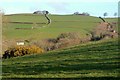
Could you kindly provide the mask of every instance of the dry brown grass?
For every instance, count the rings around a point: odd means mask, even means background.
[[[82,43],[87,42],[91,40],[91,37],[89,36],[84,37],[86,38],[80,38],[80,37],[79,33],[75,32],[70,32],[66,33],[61,33],[57,38],[53,39],[46,39],[39,41],[34,42],[33,44],[34,44],[42,48],[46,51],[54,50],[55,49],[62,48],[74,45]]]
[[[95,40],[99,40],[107,37],[108,38],[113,38],[118,37],[118,32],[115,31],[115,26],[112,25],[112,23],[103,22],[99,24],[98,24],[96,28],[91,32],[93,42]]]

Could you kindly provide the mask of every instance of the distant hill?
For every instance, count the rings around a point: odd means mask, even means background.
[[[53,22],[49,25],[47,25],[47,21],[44,15],[34,14],[24,13],[26,14],[17,14],[7,15],[3,16],[3,35],[2,33],[3,39],[3,50],[10,46],[17,43],[16,42],[16,41],[21,40],[40,41],[39,40],[51,38],[55,38],[62,33],[69,32],[78,32],[81,38],[86,37],[86,34],[90,34],[88,32],[94,29],[101,21],[98,17],[89,16],[75,15],[47,15],[51,18],[51,22]],[[117,18],[106,18],[105,20],[108,22],[112,22],[117,23]],[[118,25],[116,23],[116,29],[118,29]]]
[[[39,55],[39,54],[21,56],[8,59],[3,59],[2,62],[2,77],[5,78],[84,78],[97,77],[95,78],[104,77],[114,77],[112,78],[118,77],[118,75],[120,70],[118,67],[119,62],[120,64],[119,58],[118,39],[106,39],[108,40],[104,40],[86,43],[84,44],[80,44],[66,48],[48,52]],[[101,22],[100,18],[90,16],[72,15],[49,15],[50,19],[51,18],[52,22],[50,25],[46,25],[47,21],[44,15],[32,14],[15,14],[13,15],[5,15],[3,18],[3,45],[3,49],[5,49],[9,46],[15,44],[16,40],[26,40],[37,41],[50,38],[56,38],[59,34],[67,32],[79,32],[80,37],[83,38]],[[106,18],[105,20],[108,22],[112,22],[116,24],[116,29],[118,29],[117,20],[117,18]]]
[[[44,15],[32,14],[14,14],[12,15],[7,15],[2,18],[4,19],[3,22],[4,22],[3,25],[3,36],[4,36],[8,39],[23,39],[21,38],[28,39],[32,38],[36,39],[53,38],[57,36],[62,33],[67,32],[80,32],[81,37],[82,36],[86,36],[84,35],[88,32],[87,31],[91,30],[100,22],[102,21],[99,18],[90,16],[73,15],[49,15],[50,18],[52,23],[49,25],[45,24],[47,23],[46,17],[45,19]],[[37,28],[33,30],[16,30],[16,28],[29,28],[31,29],[33,27]],[[117,22],[117,18],[114,18],[110,19],[106,19],[106,21],[111,22]],[[36,34],[38,35],[40,36],[36,36]],[[41,27],[46,27],[44,28]]]

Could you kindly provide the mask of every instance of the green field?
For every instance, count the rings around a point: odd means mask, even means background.
[[[12,58],[10,59],[3,59],[2,64],[3,75],[1,76],[4,78],[75,78],[94,77],[118,77],[119,72],[120,70],[118,66],[120,62],[119,56],[118,56],[119,54],[118,43],[117,39],[112,39],[114,40],[107,40],[95,42],[91,42],[86,44],[83,44],[67,48],[53,51],[42,54],[27,55],[25,56]]]
[[[46,52],[42,54],[25,55],[25,56],[16,57],[8,59],[3,59],[2,62],[2,77],[5,78],[71,78],[92,77],[118,77],[118,75],[120,70],[118,67],[119,62],[120,64],[119,57],[119,51],[118,46],[120,46],[118,43],[118,39],[106,39],[108,40],[103,40],[95,42],[90,42],[73,46],[67,48]],[[100,22],[102,22],[99,18],[91,16],[70,15],[49,15],[50,19],[51,17],[52,23],[48,25],[46,25],[47,21],[44,16],[44,15],[21,14],[16,14],[12,15],[6,15],[4,16],[3,31],[3,40],[8,41],[8,43],[4,43],[9,46],[9,42],[13,40],[14,42],[17,40],[27,40],[25,39],[32,40],[40,41],[38,40],[49,38],[55,38],[62,33],[67,32],[79,32],[81,37],[81,38],[85,37],[87,33],[95,28],[99,23]],[[105,20],[108,22],[117,22],[117,18],[106,18]],[[33,24],[26,24],[28,23],[23,24],[23,22],[28,22]],[[13,22],[20,22],[18,23],[11,23]],[[116,28],[117,30],[118,28],[118,24]],[[36,29],[32,29],[33,26]],[[15,29],[17,28],[23,28],[21,29]],[[3,45],[3,49],[4,51],[4,47]]]
[[[43,16],[45,15],[40,15],[24,14],[16,14],[12,15],[8,15],[4,16],[6,17],[8,22],[30,22],[34,24],[29,24],[13,23],[3,23],[3,35],[5,38],[6,39],[13,40],[11,39],[16,40],[29,39],[33,39],[34,41],[34,39],[38,40],[48,38],[54,38],[58,36],[60,34],[66,32],[79,32],[81,36],[82,37],[87,36],[84,34],[88,33],[88,31],[93,29],[93,28],[97,26],[98,22],[102,22],[101,21],[99,18],[90,16],[86,16],[72,15],[49,15],[50,19],[51,17],[52,23],[50,25],[42,24],[35,24],[38,23],[47,23],[47,21],[45,17]],[[109,22],[117,22],[117,19],[113,18],[111,19],[105,19]],[[18,30],[14,28],[30,28],[27,30],[22,30],[24,29]],[[31,29],[32,26],[36,27],[34,28],[36,29]]]

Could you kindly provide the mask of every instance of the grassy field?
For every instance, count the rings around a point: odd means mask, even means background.
[[[39,41],[47,38],[55,38],[61,34],[61,33],[70,32],[78,32],[81,38],[86,37],[86,33],[87,33],[95,28],[99,23],[99,22],[103,22],[97,17],[89,16],[71,15],[49,15],[52,21],[52,23],[48,25],[46,24],[47,22],[46,17],[45,19],[44,15],[40,15],[26,14],[14,14],[12,15],[6,15],[3,17],[3,21],[2,34],[3,42],[4,40],[3,47],[3,51],[7,49],[7,47],[9,47],[15,45],[16,45],[16,41],[20,41],[29,40],[30,42]],[[117,22],[117,18],[106,18],[105,20],[108,22]],[[24,23],[23,25],[23,22],[27,22],[29,23]],[[17,28],[23,28],[21,29],[15,29]],[[118,29],[118,26],[115,28]],[[15,22],[19,22],[17,23],[15,23]],[[31,28],[34,27],[34,29]],[[30,23],[32,24],[27,24]]]
[[[48,38],[54,38],[60,34],[66,32],[79,32],[81,36],[82,37],[87,36],[84,34],[88,33],[88,31],[93,29],[98,23],[98,22],[102,22],[101,21],[99,18],[90,16],[86,16],[72,15],[49,15],[50,19],[51,17],[52,23],[49,25],[43,24],[48,22],[47,21],[44,16],[45,15],[39,15],[23,14],[16,14],[12,15],[6,15],[4,19],[6,20],[6,23],[4,23],[3,26],[3,37],[4,35],[5,39],[7,39],[11,40],[12,39],[16,40],[29,39],[34,39],[38,40]],[[30,24],[14,23],[7,23],[8,22],[30,22],[34,24]],[[113,19],[105,19],[109,22],[117,22],[117,19],[111,18]],[[19,29],[19,30],[15,28],[28,28],[27,30]],[[35,29],[31,29],[33,25],[34,28],[35,26]],[[42,24],[37,24],[37,23],[41,23]]]
[[[115,40],[107,40],[95,42],[92,42],[75,46],[59,50],[53,51],[47,53],[41,54],[28,55],[20,57],[17,57],[9,59],[3,59],[2,64],[3,75],[1,76],[4,78],[75,78],[94,77],[118,77],[118,75],[120,70],[118,66],[119,66],[120,60],[118,55],[119,55],[118,43],[117,39],[113,39]]]
[[[92,77],[118,77],[118,76],[120,69],[118,68],[119,60],[119,56],[118,58],[119,53],[118,46],[119,46],[117,38],[112,40],[104,40],[96,42],[91,42],[83,44],[79,44],[75,46],[67,48],[57,50],[44,53],[45,54],[39,54],[29,55],[18,57],[7,59],[3,59],[2,64],[2,69],[3,73],[2,77],[5,78],[71,78]],[[47,38],[54,38],[58,36],[60,34],[66,32],[79,32],[82,38],[87,35],[85,34],[87,33],[95,27],[96,27],[99,22],[101,22],[100,18],[89,16],[69,15],[49,15],[50,19],[51,17],[52,23],[48,25],[46,25],[47,21],[43,15],[20,14],[19,14],[16,14],[12,15],[5,15],[3,18],[4,21],[3,26],[3,40],[7,40],[8,42],[14,40],[24,40],[26,39],[39,40]],[[117,18],[106,18],[107,23],[108,22],[117,22]],[[28,23],[23,24],[23,22],[28,22],[32,24],[26,24]],[[13,22],[20,22],[18,23],[11,23]],[[36,27],[33,30],[32,27]],[[19,29],[15,29],[17,28],[23,28]],[[6,43],[7,45],[10,43]],[[26,28],[28,29],[23,29],[24,28]],[[118,28],[118,27],[119,26],[115,27]]]

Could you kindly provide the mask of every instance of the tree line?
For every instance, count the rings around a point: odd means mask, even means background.
[[[103,14],[104,18],[109,15],[108,14],[107,12],[106,12]],[[118,15],[116,11],[113,15],[114,16],[116,17]]]
[[[90,16],[90,13],[86,12],[81,13],[79,12],[75,12],[72,14],[77,15],[81,15]],[[108,13],[106,12],[104,14],[103,12],[104,19],[107,15],[108,17]],[[116,17],[118,15],[116,11],[113,15],[114,16]]]

